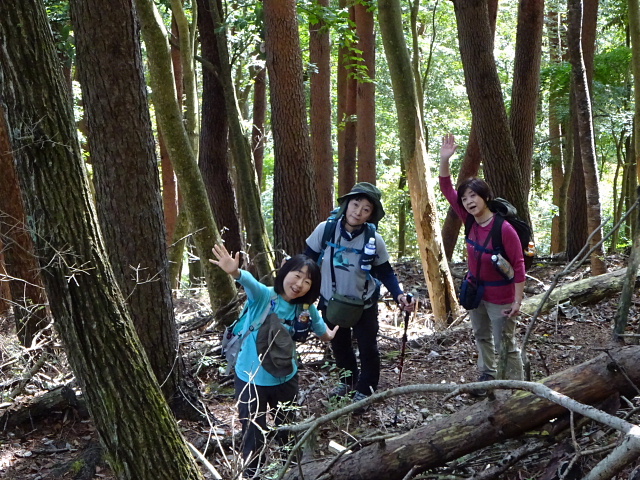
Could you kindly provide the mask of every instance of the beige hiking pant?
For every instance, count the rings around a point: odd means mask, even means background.
[[[477,308],[470,311],[470,317],[476,345],[478,350],[478,367],[481,374],[486,373],[497,379],[523,380],[524,376],[522,361],[519,348],[515,339],[516,317],[509,318],[502,314],[502,310],[508,309],[509,304],[501,305],[489,303],[483,300]],[[506,371],[504,376],[505,366],[499,364],[499,359],[504,358],[506,354]],[[504,355],[501,356],[501,347],[505,349]]]

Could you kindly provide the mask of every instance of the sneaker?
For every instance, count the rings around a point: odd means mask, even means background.
[[[482,382],[495,380],[495,378],[491,375],[487,373],[482,373],[478,378],[477,382]],[[472,396],[477,397],[483,397],[487,395],[487,390],[485,389],[478,389],[471,392],[470,393]]]
[[[356,391],[352,398],[353,403],[357,403],[356,402],[366,399],[369,396],[365,394],[358,391]]]
[[[358,391],[356,391],[352,398],[352,403],[355,403],[363,400],[369,397],[368,396],[368,395]],[[363,407],[362,407],[355,410],[353,414],[360,414],[365,412],[369,407],[368,405]]]
[[[344,397],[348,395],[353,389],[351,386],[344,383],[340,383],[329,392],[328,397],[330,399],[338,397]]]

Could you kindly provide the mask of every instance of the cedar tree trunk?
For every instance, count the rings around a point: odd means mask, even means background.
[[[472,113],[477,130],[479,146],[484,162],[484,177],[496,195],[508,199],[517,209],[521,218],[528,219],[528,191],[524,173],[518,163],[516,151],[510,130],[493,53],[493,35],[489,19],[488,0],[453,0],[457,22],[460,51],[464,70],[466,86]]]
[[[590,241],[590,246],[593,247],[602,239],[600,202],[597,165],[589,83],[587,77],[585,63],[582,52],[583,0],[568,0],[568,48],[572,72],[576,111],[578,138],[584,176],[587,208],[587,224],[589,233],[595,232]],[[591,275],[599,275],[606,272],[606,266],[603,261],[604,250],[601,244],[591,255]]]
[[[15,159],[37,254],[52,313],[72,367],[86,397],[88,406],[114,472],[119,479],[195,480],[202,478],[162,394],[137,335],[106,254],[91,197],[87,175],[78,144],[70,96],[65,86],[44,6],[40,0],[26,0],[16,3],[0,2],[0,74],[2,78],[0,96],[5,102]]]
[[[206,260],[210,257],[213,246],[221,240],[208,199],[201,174],[183,122],[183,115],[176,99],[176,91],[171,66],[171,60],[167,36],[154,3],[150,0],[135,0],[136,8],[139,16],[149,64],[149,76],[153,102],[158,116],[160,130],[166,143],[179,184],[182,203],[187,213],[194,240],[200,259],[206,259],[202,263],[212,309],[217,321],[223,323],[231,322],[234,315],[219,318],[218,311],[232,301],[236,294],[236,289],[231,277],[219,268]]]
[[[356,29],[358,37],[357,49],[361,52],[362,59],[359,63],[360,70],[357,76],[357,161],[358,167],[357,176],[358,182],[368,182],[376,185],[376,128],[375,105],[375,46],[374,23],[374,5],[368,0],[364,0],[360,2],[356,2],[354,6]]]
[[[327,217],[333,208],[334,198],[334,178],[332,140],[331,133],[332,126],[331,91],[331,49],[328,25],[321,18],[316,23],[309,26],[309,53],[310,61],[316,68],[310,72],[310,124],[312,157],[316,175],[316,187],[319,215],[320,219]],[[329,0],[317,0],[318,6],[329,7]]]
[[[264,19],[267,66],[269,77],[271,113],[275,160],[273,212],[274,224],[273,229],[275,246],[287,254],[294,254],[304,250],[305,239],[317,225],[319,218],[315,185],[315,172],[312,163],[303,79],[302,56],[300,47],[296,5],[295,0],[264,0]]]
[[[3,110],[0,104],[0,170],[3,175],[3,192],[0,196],[0,244],[3,254],[3,268],[9,276],[8,280],[0,279],[1,285],[11,292],[6,298],[7,305],[11,302],[15,319],[16,331],[20,343],[27,348],[31,346],[34,335],[47,325],[46,298],[37,260],[34,255],[32,239],[27,228],[23,202],[17,176],[9,133]]]

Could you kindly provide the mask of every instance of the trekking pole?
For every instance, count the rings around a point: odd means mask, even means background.
[[[406,345],[408,338],[407,334],[410,315],[410,311],[405,311],[404,326],[404,331],[402,339],[402,344],[400,357],[399,378],[399,383],[401,383],[402,379],[403,370]],[[412,299],[412,295],[407,293],[406,297],[410,305]]]
[[[398,387],[401,384],[404,364],[404,359],[405,355],[406,345],[408,338],[407,334],[410,315],[410,311],[405,311],[404,326],[404,330],[402,338],[402,342],[400,358],[399,374]],[[399,400],[400,396],[397,396],[396,399],[395,412],[393,425],[396,426],[397,425],[399,406]],[[412,295],[407,293],[406,297],[410,305],[412,299]]]

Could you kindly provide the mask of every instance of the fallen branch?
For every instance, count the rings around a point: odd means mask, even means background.
[[[27,373],[19,382],[17,386],[9,393],[8,397],[13,400],[16,397],[21,394],[28,383],[33,377],[45,364],[47,355],[42,353],[34,365]]]
[[[374,394],[366,400],[353,404],[312,421],[288,427],[292,431],[306,431],[303,438],[318,426],[364,405],[400,394],[449,391],[452,396],[480,387],[488,389],[520,389],[526,391],[497,395],[495,400],[486,400],[462,409],[448,417],[440,419],[396,437],[377,442],[342,458],[326,473],[324,478],[346,480],[356,479],[383,480],[390,478],[402,478],[414,466],[418,472],[444,465],[450,461],[489,445],[521,435],[565,414],[567,409],[588,417],[625,433],[637,431],[637,426],[588,405],[599,403],[614,394],[635,394],[637,385],[640,381],[640,346],[618,348],[611,352],[614,362],[605,354],[583,364],[551,376],[539,383],[511,381],[497,381],[459,385],[412,385]],[[317,478],[317,473],[326,471],[327,459],[302,465],[305,478]],[[279,477],[293,480],[297,475],[294,471],[286,475],[283,469]],[[300,441],[294,448],[300,448]]]
[[[552,282],[548,290],[543,294],[541,299],[531,318],[525,334],[522,341],[521,353],[522,361],[524,365],[527,378],[530,379],[530,363],[527,358],[526,347],[530,336],[534,330],[537,319],[544,309],[549,305],[548,301],[557,285],[560,278],[573,272],[589,259],[592,253],[602,245],[623,223],[626,219],[638,206],[640,202],[639,196],[634,203],[613,227],[609,233],[603,237],[586,252],[593,236],[602,229],[605,224],[608,223],[608,219],[604,220],[588,237],[583,247],[564,269],[554,275]],[[620,290],[623,288],[621,284]]]

